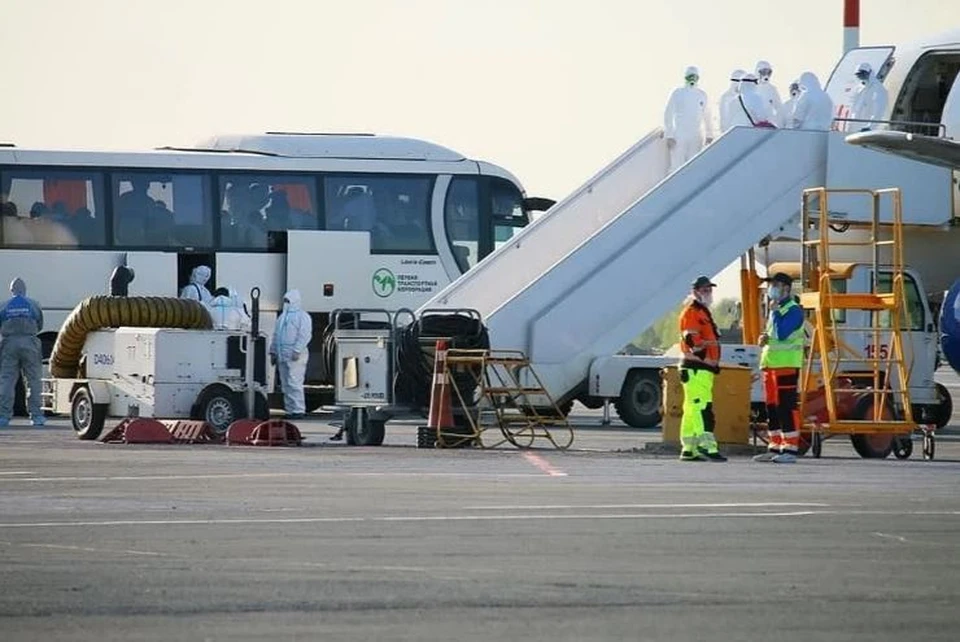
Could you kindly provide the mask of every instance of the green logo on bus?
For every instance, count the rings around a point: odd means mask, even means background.
[[[396,288],[396,279],[392,271],[386,268],[380,268],[372,275],[372,287],[374,292],[378,297],[385,298],[393,294]]]

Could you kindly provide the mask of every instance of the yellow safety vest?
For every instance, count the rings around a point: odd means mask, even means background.
[[[776,329],[773,322],[773,314],[771,313],[768,318],[766,333],[768,337],[768,342],[762,349],[760,363],[761,368],[777,369],[782,368],[801,368],[803,364],[804,352],[805,331],[802,325],[785,339],[781,340],[776,337]],[[780,307],[781,313],[786,313],[790,308],[799,306],[792,298]]]

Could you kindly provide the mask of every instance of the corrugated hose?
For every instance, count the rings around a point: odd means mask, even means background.
[[[212,328],[212,321],[206,307],[198,301],[169,297],[137,297],[93,296],[84,300],[74,308],[58,335],[50,359],[50,373],[55,378],[77,378],[80,374],[80,360],[87,334],[98,329],[123,327],[136,327],[198,329],[203,330]]]

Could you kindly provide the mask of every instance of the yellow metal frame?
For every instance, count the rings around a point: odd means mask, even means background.
[[[544,439],[561,451],[568,449],[574,441],[574,432],[565,415],[545,388],[526,356],[522,351],[449,349],[446,355],[444,377],[448,384],[453,380],[453,369],[471,373],[478,394],[476,398],[467,398],[457,385],[451,385],[458,404],[467,420],[470,429],[452,434],[439,430],[437,442],[442,448],[450,440],[457,442],[472,440],[482,448],[495,448],[505,443],[524,449],[532,447],[537,439]],[[498,429],[503,438],[493,442],[485,441],[485,434],[492,429]]]
[[[805,423],[805,429],[822,434],[903,434],[911,432],[918,427],[913,418],[909,387],[909,372],[905,364],[901,325],[906,299],[903,252],[902,198],[899,188],[874,190],[858,189],[829,189],[823,187],[803,190],[801,213],[801,240],[802,250],[800,303],[803,308],[814,313],[813,338],[802,369],[800,411],[803,418],[808,422],[809,393],[823,386],[828,421]],[[831,247],[859,246],[871,249],[873,267],[871,292],[866,293],[836,293],[831,286]],[[869,238],[864,241],[835,241],[831,239],[831,226],[846,222],[829,216],[828,199],[831,194],[861,195],[872,199],[872,216],[869,225]],[[890,334],[890,349],[885,357],[877,354],[861,356],[840,340],[833,310],[870,310],[870,327],[861,329],[873,332],[874,345],[880,345],[881,334]],[[838,394],[855,396],[873,394],[872,417],[840,417]],[[858,371],[857,379],[869,379],[868,387],[840,388],[837,379],[852,376],[839,368],[845,362],[861,363],[868,367]],[[879,292],[880,257],[883,248],[890,249],[890,263],[883,268],[892,273],[891,293]],[[880,205],[884,197],[891,197],[893,218],[890,224],[880,223]],[[881,311],[890,311],[890,328],[880,328]],[[881,238],[881,228],[889,228],[891,238]],[[900,385],[893,388],[895,379]]]

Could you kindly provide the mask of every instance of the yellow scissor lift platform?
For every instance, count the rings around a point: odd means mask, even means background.
[[[803,191],[801,214],[801,243],[802,247],[800,304],[812,319],[812,338],[801,374],[800,415],[804,422],[803,430],[811,433],[813,456],[820,457],[823,439],[836,435],[849,435],[857,452],[864,457],[886,457],[891,451],[899,458],[908,458],[912,452],[911,434],[917,429],[923,432],[923,458],[933,459],[934,439],[932,427],[919,425],[913,417],[909,388],[910,370],[905,363],[902,329],[906,297],[904,275],[901,191],[896,188],[876,190],[812,188]],[[831,247],[860,247],[870,252],[873,266],[871,291],[864,293],[837,293],[831,286]],[[831,235],[840,225],[844,231],[854,224],[830,216],[829,197],[837,194],[868,197],[873,205],[870,223],[859,224],[868,232],[866,240],[832,240]],[[889,343],[887,355],[875,354],[860,355],[842,340],[841,332],[871,332],[874,345]],[[866,310],[871,321],[868,326],[839,328],[835,311]],[[882,255],[889,258],[882,268],[891,275],[891,292],[881,292],[878,286]],[[889,198],[893,221],[881,224],[880,211],[885,198]],[[889,327],[881,327],[881,313],[889,314]]]
[[[446,354],[443,375],[446,381],[454,381],[454,372],[471,373],[475,386],[472,391],[476,396],[466,397],[460,386],[452,385],[453,394],[465,420],[461,430],[447,439],[443,431],[438,432],[438,445],[466,439],[483,448],[494,448],[506,443],[524,449],[532,447],[537,439],[544,439],[557,449],[566,450],[573,443],[574,433],[565,415],[546,390],[524,353],[519,351],[449,349]],[[502,438],[492,442],[483,440],[485,435],[490,429],[498,429]]]

